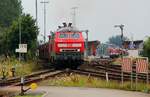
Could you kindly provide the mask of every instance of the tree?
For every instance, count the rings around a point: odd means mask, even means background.
[[[144,47],[143,50],[144,48],[143,54],[144,56],[149,58],[150,60],[150,36],[144,43]]]
[[[34,55],[36,50],[36,43],[37,37],[39,30],[38,32],[38,28],[35,24],[36,22],[33,18],[33,17],[28,14],[23,14],[20,19],[19,21],[14,21],[11,27],[10,26],[9,36],[8,34],[9,40],[8,39],[9,43],[8,41],[9,45],[9,50],[11,54],[15,54],[15,49],[18,48],[19,40],[19,22],[21,22],[21,43],[29,45],[28,46],[28,50],[30,54]]]
[[[14,20],[18,19],[19,16],[22,12],[21,0],[1,0],[0,3],[0,13],[1,11],[0,18],[0,26],[5,27],[9,27],[12,23]]]
[[[118,35],[110,37],[108,43],[111,44],[115,44],[117,46],[121,47],[122,46],[122,42],[121,37],[120,35]],[[123,41],[128,40],[128,38],[127,37],[123,37]]]
[[[7,35],[8,37],[7,31],[8,33],[8,29],[5,28],[1,28],[0,26],[0,56],[2,54],[6,54],[8,46],[8,42],[7,37],[8,39]]]
[[[8,34],[9,28],[14,20],[18,20],[18,17],[21,15],[22,11],[21,0],[1,0],[0,5],[0,13],[1,11],[0,18],[0,54],[6,54],[8,50]]]

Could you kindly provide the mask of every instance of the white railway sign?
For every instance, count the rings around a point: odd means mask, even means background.
[[[23,53],[27,53],[27,44],[19,44],[19,49],[16,49],[16,52]]]

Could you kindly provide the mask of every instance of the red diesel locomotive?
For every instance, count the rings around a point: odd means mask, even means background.
[[[55,32],[53,34],[53,31],[49,37],[49,42],[44,44],[40,46],[39,47],[39,56],[41,59],[45,59],[50,61],[52,63],[57,63],[57,65],[62,64],[64,65],[65,64],[69,65],[69,63],[75,63],[75,64],[83,62],[85,47],[84,42],[85,44],[84,38],[81,31],[78,30],[71,26],[73,24],[69,23],[68,27],[66,23],[63,23],[64,26],[63,27],[59,26],[59,29]],[[78,66],[76,65],[72,67],[74,67]]]

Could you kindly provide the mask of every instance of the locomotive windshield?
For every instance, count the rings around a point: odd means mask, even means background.
[[[64,33],[61,33],[59,36],[59,38],[68,38],[68,34]]]
[[[59,36],[59,38],[80,38],[80,34],[78,33],[60,33]]]
[[[72,35],[71,33],[71,38],[79,38],[79,33],[73,33]]]

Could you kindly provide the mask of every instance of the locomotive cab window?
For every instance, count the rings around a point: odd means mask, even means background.
[[[64,33],[61,33],[59,36],[59,38],[68,38],[68,34]]]
[[[71,38],[79,38],[80,37],[79,33],[73,33],[72,35],[71,33]]]

